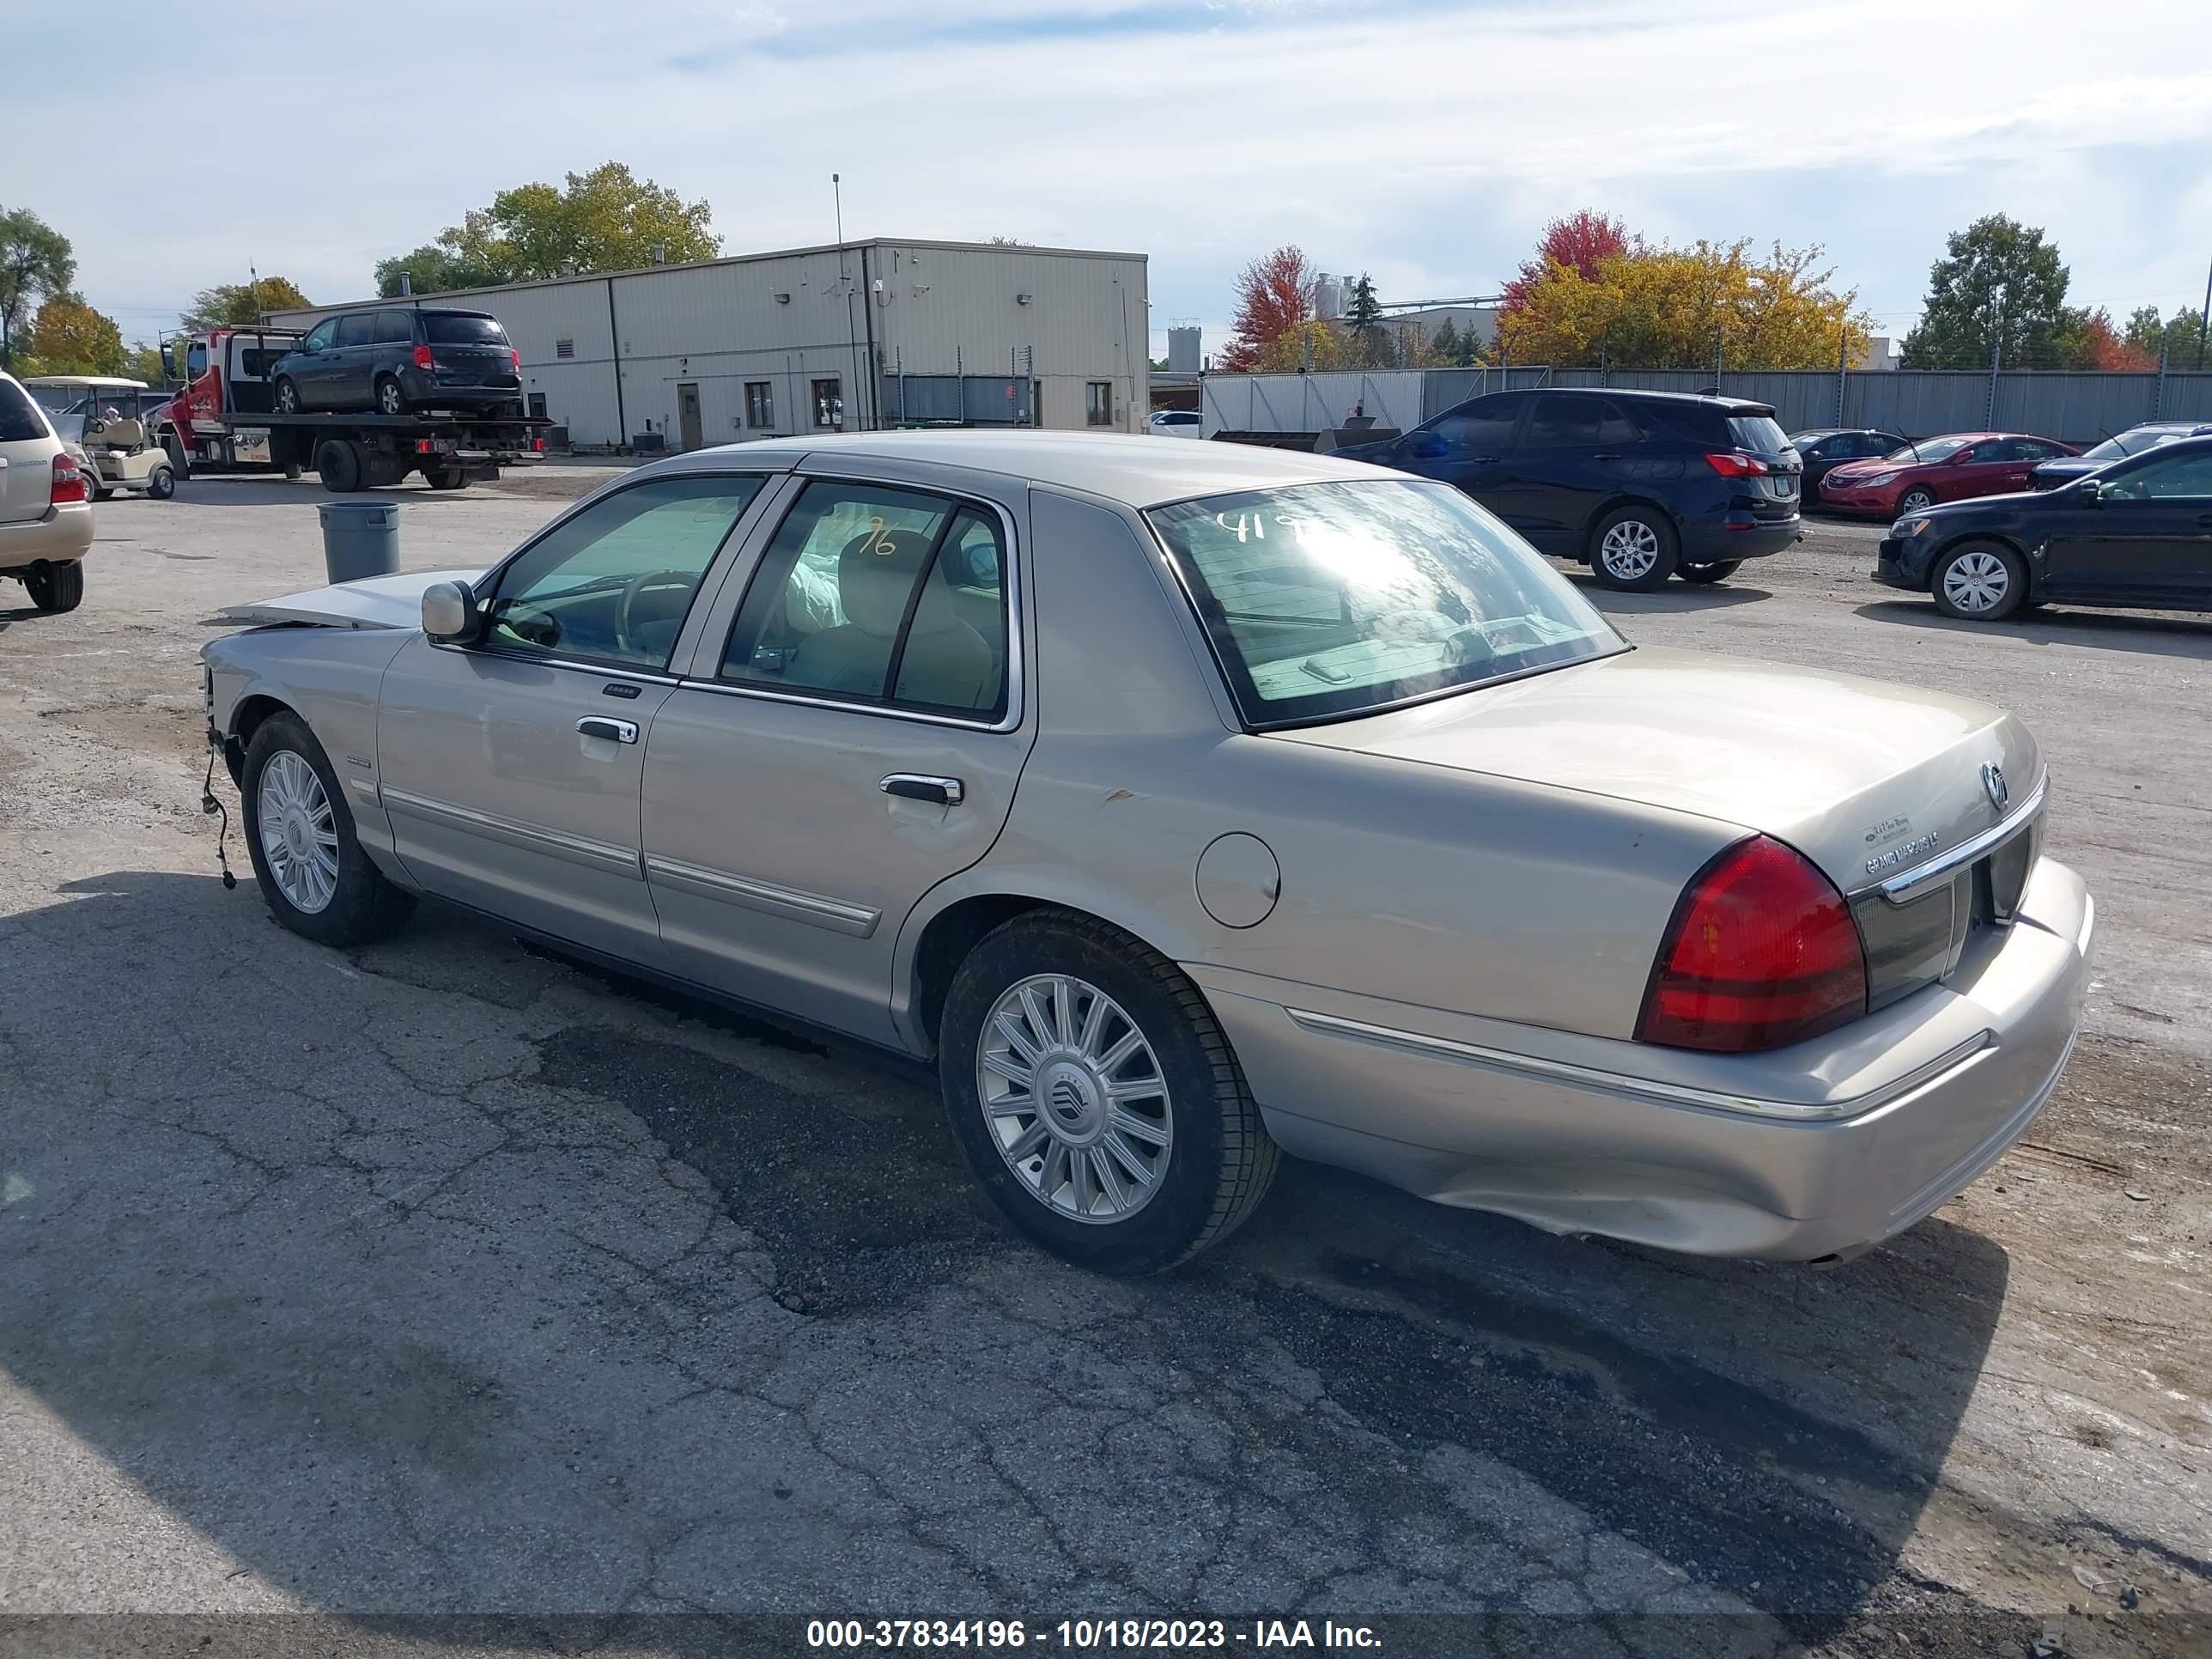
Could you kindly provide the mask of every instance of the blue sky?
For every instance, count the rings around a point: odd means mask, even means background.
[[[2212,253],[2212,8],[2200,0],[2133,0],[2122,27],[2105,27],[2077,3],[1981,7],[1861,0],[1851,7],[1678,0],[514,0],[331,8],[217,2],[193,26],[195,47],[103,59],[94,100],[64,77],[11,86],[0,113],[0,205],[32,207],[76,241],[85,294],[135,337],[149,336],[200,286],[281,270],[319,301],[366,294],[375,260],[419,243],[504,185],[618,158],[690,198],[706,197],[732,253],[830,240],[830,173],[842,173],[848,234],[1021,240],[1148,252],[1155,346],[1170,320],[1198,320],[1218,348],[1237,267],[1279,242],[1296,241],[1320,270],[1372,272],[1386,300],[1492,292],[1526,253],[1545,219],[1586,204],[1616,213],[1650,236],[1815,242],[1888,333],[1909,328],[1946,232],[1993,210],[2045,226],[2071,263],[2077,303],[2198,305]],[[69,61],[82,45],[67,8],[21,8],[10,41],[27,61]],[[102,14],[116,39],[171,37],[171,8],[112,0]],[[106,112],[122,108],[143,144],[116,143]]]

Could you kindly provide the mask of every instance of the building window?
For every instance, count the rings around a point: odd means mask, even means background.
[[[770,381],[754,381],[744,384],[745,423],[750,428],[771,428],[775,424],[773,386]]]
[[[1091,381],[1086,384],[1086,424],[1094,427],[1109,426],[1113,424],[1111,382]]]
[[[842,430],[843,426],[841,380],[832,378],[815,380],[811,382],[814,425],[818,428]]]
[[[546,394],[533,392],[527,394],[528,411],[530,417],[536,419],[548,418],[548,408]]]
[[[561,338],[556,340],[556,355],[557,359],[572,359],[574,356],[574,343],[573,338]]]

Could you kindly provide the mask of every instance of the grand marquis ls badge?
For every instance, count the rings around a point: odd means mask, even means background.
[[[2002,768],[1993,763],[1984,763],[1981,769],[1981,777],[1985,793],[1994,807],[2002,813],[2008,802],[2008,790]]]

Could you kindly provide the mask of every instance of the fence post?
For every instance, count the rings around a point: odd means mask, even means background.
[[[2154,420],[2162,419],[2164,412],[2164,400],[2168,366],[2168,349],[2162,344],[2158,361],[2153,411],[2151,418]]]
[[[1845,424],[1845,394],[1848,368],[1848,337],[1844,329],[1839,328],[1838,362],[1836,392],[1836,423],[1839,428]]]

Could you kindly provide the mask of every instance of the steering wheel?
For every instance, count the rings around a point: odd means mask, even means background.
[[[626,653],[639,654],[631,639],[631,614],[634,603],[639,593],[653,587],[693,589],[698,579],[693,572],[678,569],[665,569],[644,573],[632,578],[623,588],[617,602],[614,622],[617,647]],[[678,612],[678,619],[680,624],[682,612]]]

